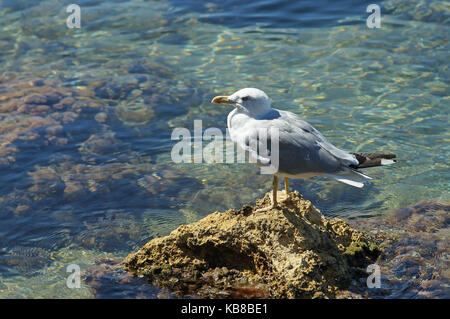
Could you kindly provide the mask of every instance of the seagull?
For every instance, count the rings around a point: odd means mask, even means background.
[[[260,210],[269,210],[278,207],[277,193],[279,176],[284,178],[285,190],[285,198],[279,202],[289,201],[291,197],[289,190],[288,178],[303,179],[315,176],[327,176],[349,185],[360,188],[371,178],[358,170],[363,168],[389,165],[396,162],[396,155],[392,153],[353,153],[344,151],[331,144],[317,129],[292,112],[272,108],[270,99],[266,93],[256,88],[244,88],[228,96],[217,96],[212,99],[211,103],[232,105],[234,108],[227,117],[227,125],[231,140],[249,156],[254,158],[257,166],[266,166],[273,162],[271,157],[269,141],[272,137],[278,139],[278,168],[273,174],[273,188],[271,205]],[[257,133],[264,129],[267,133],[265,144],[268,151],[261,151],[262,140]],[[277,136],[273,133],[276,128]]]

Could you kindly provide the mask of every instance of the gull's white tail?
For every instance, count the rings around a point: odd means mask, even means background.
[[[343,183],[356,187],[361,188],[364,186],[364,182],[372,179],[372,178],[368,176],[357,171],[350,169],[348,169],[335,174],[325,174],[325,175],[333,178]]]

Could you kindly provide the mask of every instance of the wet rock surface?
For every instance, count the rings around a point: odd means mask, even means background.
[[[127,256],[124,262],[125,269],[134,274],[148,278],[153,285],[166,288],[178,295],[184,296],[194,293],[204,297],[221,298],[291,298],[336,297],[347,287],[352,280],[361,274],[361,268],[376,259],[380,251],[375,241],[363,233],[350,227],[347,223],[339,219],[327,219],[308,201],[295,192],[292,201],[281,204],[280,208],[267,211],[255,211],[270,204],[269,194],[257,201],[255,207],[245,206],[240,210],[230,209],[223,213],[215,212],[195,223],[180,226],[168,236],[154,239],[149,242],[138,251]]]

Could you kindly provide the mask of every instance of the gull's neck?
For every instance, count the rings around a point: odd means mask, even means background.
[[[227,125],[230,130],[233,126],[233,122],[237,123],[236,121],[240,122],[242,124],[246,122],[250,119],[259,119],[264,118],[264,116],[276,110],[272,108],[269,106],[263,107],[256,109],[254,108],[250,111],[246,108],[240,105],[233,110],[228,114],[227,121]]]
[[[273,109],[268,105],[262,104],[258,106],[253,105],[251,109],[245,107],[239,104],[237,105],[234,113],[242,113],[252,118],[258,118],[271,111]]]

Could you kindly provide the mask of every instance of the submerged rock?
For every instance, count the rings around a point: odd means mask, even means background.
[[[198,222],[181,226],[165,237],[153,239],[138,251],[127,256],[124,262],[125,269],[137,275],[147,277],[154,285],[168,289],[184,296],[194,293],[204,297],[223,298],[259,298],[263,297],[288,298],[336,297],[340,290],[346,288],[353,279],[358,276],[359,268],[364,266],[380,254],[378,246],[363,233],[352,228],[343,220],[326,218],[308,201],[303,199],[298,193],[294,191],[292,201],[281,204],[279,209],[258,212],[257,209],[267,206],[270,202],[269,194],[257,201],[255,207],[246,206],[239,210],[230,209],[225,212],[214,212]]]
[[[135,299],[162,298],[171,298],[171,294],[168,292],[149,285],[142,278],[135,278],[120,268],[120,260],[100,259],[87,269],[84,274],[84,281],[89,287],[96,298],[131,298]]]
[[[372,289],[368,290],[369,297],[374,298],[426,298],[434,298],[449,299],[450,273],[448,269],[450,250],[450,203],[440,200],[426,200],[394,211],[384,215],[361,219],[356,219],[351,222],[354,226],[372,233],[375,237],[383,239],[381,245],[383,253],[377,260],[377,264],[380,268],[381,276],[381,289]]]
[[[384,3],[385,9],[389,13],[400,15],[400,17],[406,17],[411,20],[431,22],[439,23],[443,23],[448,22],[450,11],[450,6],[447,1],[409,1],[395,0],[391,0]]]
[[[1,273],[5,274],[10,273],[20,273],[21,275],[28,276],[33,274],[38,271],[47,266],[52,262],[50,253],[43,249],[38,247],[28,247],[18,246],[8,250],[4,249],[0,250],[0,269]]]
[[[20,151],[47,147],[60,146],[71,143],[75,144],[80,143],[74,137],[73,131],[81,122],[68,125],[76,121],[87,120],[80,117],[84,111],[99,106],[98,102],[83,96],[82,91],[64,86],[58,81],[38,78],[24,78],[8,80],[1,76],[0,77],[0,166],[6,166],[15,162],[17,157],[21,158]]]
[[[86,226],[86,230],[81,231],[78,235],[75,236],[74,241],[81,245],[83,247],[90,249],[96,249],[102,251],[112,252],[122,250],[132,249],[132,247],[136,247],[135,244],[146,231],[138,220],[136,220],[134,216],[125,212],[119,211],[115,212],[113,211],[108,213],[105,217],[96,218],[89,221],[84,221],[84,225]]]
[[[101,155],[111,153],[118,150],[118,146],[120,141],[115,138],[115,133],[111,132],[103,132],[103,133],[91,135],[88,140],[84,141],[79,148],[80,153],[85,154]]]

